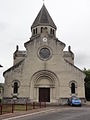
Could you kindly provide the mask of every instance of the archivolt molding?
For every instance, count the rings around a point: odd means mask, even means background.
[[[48,85],[51,87],[55,87],[55,81],[48,76],[47,75],[45,76],[39,76],[39,78],[35,80],[34,81],[34,86],[37,87],[40,85],[39,83],[41,81],[39,80],[46,79],[48,80],[50,84]],[[46,85],[47,85],[47,84],[46,83]]]
[[[20,81],[18,80],[13,80],[12,83],[12,87],[13,87],[15,82],[19,83],[18,84],[18,87],[20,87]]]
[[[38,87],[40,85],[38,84],[41,79],[48,79],[50,83],[50,87],[55,87],[57,81],[59,86],[59,81],[57,77],[53,72],[45,70],[41,70],[43,71],[39,71],[34,74],[33,75],[31,81],[32,82],[33,80],[34,86],[34,87]],[[30,84],[31,86],[31,83]]]
[[[69,82],[69,87],[71,87],[71,84],[74,83],[76,88],[78,87],[78,85],[76,81],[74,80],[73,80]]]

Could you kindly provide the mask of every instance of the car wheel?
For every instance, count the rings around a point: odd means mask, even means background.
[[[80,103],[80,108],[82,106]]]

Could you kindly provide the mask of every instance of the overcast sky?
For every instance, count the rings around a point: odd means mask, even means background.
[[[81,69],[85,68],[84,67],[88,69],[90,68],[90,0],[45,0],[45,5],[49,12],[51,16],[57,27],[57,37],[58,39],[66,44],[66,49],[64,50],[67,50],[68,45],[70,45],[75,55],[75,65]],[[28,41],[31,36],[31,29],[30,29],[32,24],[41,8],[43,4],[43,0],[0,0],[0,64],[3,65],[3,68],[0,68],[0,82],[4,82],[3,73],[3,71],[7,70],[9,68],[13,65],[13,54],[16,48],[16,45],[19,45],[19,47],[21,50],[25,50],[24,45],[25,42]]]

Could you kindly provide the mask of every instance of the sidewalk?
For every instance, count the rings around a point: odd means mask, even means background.
[[[15,112],[14,110],[14,113],[11,113],[0,115],[0,120],[7,119],[13,117],[24,115],[31,114],[39,112],[42,112],[55,109],[56,108],[62,108],[62,110],[66,108],[68,109],[72,109],[74,107],[68,106],[49,106],[45,108],[31,109],[33,110],[23,111],[17,111]],[[86,102],[85,106],[88,107],[90,107],[90,102]],[[83,105],[82,107],[84,107]]]
[[[90,101],[87,101],[86,104],[88,106],[90,106]]]
[[[49,107],[45,108],[42,108],[34,109],[26,111],[19,111],[12,113],[11,113],[0,115],[0,120],[8,118],[17,116],[24,115],[28,114],[42,111],[52,109]]]

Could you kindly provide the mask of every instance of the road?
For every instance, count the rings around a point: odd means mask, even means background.
[[[21,116],[19,116],[7,119],[2,119],[5,120],[90,120],[90,107],[73,107],[61,108],[57,107],[59,108],[53,108],[45,111],[39,112],[33,114],[29,114]]]

